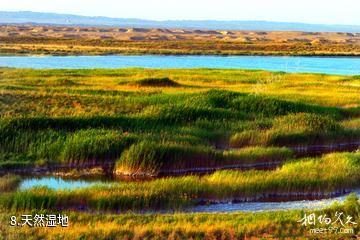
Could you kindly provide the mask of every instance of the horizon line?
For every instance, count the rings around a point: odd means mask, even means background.
[[[0,12],[7,13],[28,13],[45,14],[66,15],[82,17],[98,18],[119,19],[129,19],[147,21],[160,22],[171,22],[182,21],[205,22],[209,21],[218,22],[260,22],[275,23],[298,24],[310,25],[331,26],[341,26],[356,27],[360,27],[360,24],[340,24],[318,23],[314,23],[295,21],[287,21],[265,20],[229,20],[207,19],[201,19],[196,20],[192,19],[166,19],[160,20],[143,18],[131,17],[126,18],[106,16],[102,15],[87,15],[70,13],[56,12],[44,12],[25,10],[7,10],[3,11],[0,11]]]

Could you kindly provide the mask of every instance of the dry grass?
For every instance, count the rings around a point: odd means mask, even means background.
[[[315,74],[286,74],[261,71],[203,69],[164,70],[136,69],[110,70],[37,70],[1,69],[0,98],[0,116],[37,116],[41,115],[54,116],[77,116],[98,114],[113,115],[129,112],[137,112],[144,107],[137,101],[126,101],[131,97],[135,99],[142,98],[147,99],[154,98],[161,93],[168,96],[181,97],[185,94],[202,92],[212,89],[220,89],[273,97],[285,100],[343,108],[354,109],[354,114],[359,114],[360,98],[360,84],[358,79],[350,77]],[[146,78],[162,78],[166,76],[180,85],[176,88],[157,88],[133,85],[119,84],[119,82],[134,82]]]
[[[356,56],[360,54],[360,40],[355,34],[325,32],[321,33],[289,32],[225,31],[216,31],[169,29],[140,29],[132,28],[128,29],[110,28],[72,27],[12,26],[1,25],[0,30],[0,54],[81,55],[120,54],[182,54],[197,55],[201,54],[222,55],[298,55],[339,56],[343,55]]]

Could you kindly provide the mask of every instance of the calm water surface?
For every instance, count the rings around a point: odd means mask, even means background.
[[[115,55],[117,56],[67,56],[63,57],[55,56],[4,56],[0,57],[0,66],[6,67],[29,68],[66,68],[70,69],[75,68],[127,68],[131,67],[152,68],[220,68],[243,69],[260,69],[274,71],[319,73],[348,75],[356,75],[360,74],[360,58],[350,57],[337,58],[325,57],[281,57],[259,56],[230,56],[226,57],[220,56],[153,56],[149,55],[131,56]]]
[[[26,190],[35,187],[47,187],[51,189],[58,190],[66,190],[64,189],[70,190],[80,188],[90,187],[95,185],[109,183],[111,182],[109,182],[97,180],[71,180],[65,179],[58,177],[33,177],[35,178],[30,178],[24,179],[21,183],[19,187],[20,190]]]
[[[332,205],[336,201],[343,202],[348,195],[333,198],[318,200],[306,200],[298,201],[276,202],[250,202],[231,204],[232,203],[226,204],[218,204],[199,206],[192,207],[185,210],[185,212],[204,212],[213,213],[220,212],[218,213],[233,212],[241,211],[244,212],[257,212],[268,211],[285,210],[308,209],[320,209],[328,207]],[[360,195],[360,189],[355,191],[359,197]]]

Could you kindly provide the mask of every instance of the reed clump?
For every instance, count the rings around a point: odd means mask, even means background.
[[[121,153],[135,141],[136,137],[132,135],[125,135],[121,132],[117,131],[101,130],[93,130],[82,130],[75,133],[68,137],[64,143],[63,149],[60,155],[60,161],[67,163],[75,163],[79,165],[83,163],[94,162],[101,162],[112,161],[121,155]]]
[[[237,167],[239,168],[258,163],[270,166],[273,162],[279,164],[294,157],[292,151],[286,148],[272,148],[252,147],[235,150],[224,151],[201,145],[195,146],[175,143],[157,143],[146,140],[133,145],[123,153],[117,162],[115,173],[120,175],[124,174],[128,175],[145,175],[156,176],[162,173],[172,173],[201,172],[206,170],[211,171],[229,166]]]

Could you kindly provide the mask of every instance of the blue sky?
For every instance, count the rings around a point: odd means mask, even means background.
[[[177,20],[187,19],[196,20],[259,20],[314,23],[337,24],[345,24],[360,25],[360,0],[300,0],[248,0],[244,1],[236,0],[181,0],[177,1],[171,0],[103,0],[99,1],[87,0],[0,0],[0,10],[5,11],[31,11],[48,12],[67,13],[91,16],[103,16],[125,18],[138,18],[158,20],[166,20],[170,19]]]

